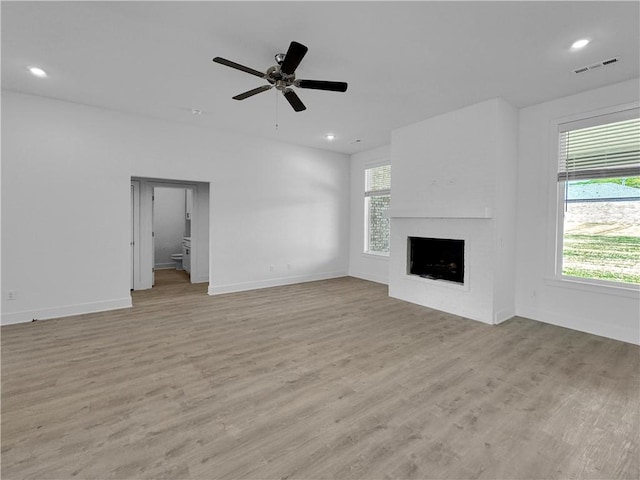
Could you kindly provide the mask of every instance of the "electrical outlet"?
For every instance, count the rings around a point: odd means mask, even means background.
[[[7,300],[11,301],[16,299],[17,293],[16,291],[8,291],[7,294]]]
[[[272,272],[276,271],[275,270],[275,265],[270,265],[269,267],[269,271]]]
[[[287,264],[286,266],[288,271],[292,270],[292,268],[291,264]]]

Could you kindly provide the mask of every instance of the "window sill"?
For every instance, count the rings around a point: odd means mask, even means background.
[[[365,252],[361,252],[361,255],[366,258],[369,258],[381,260],[387,260],[388,262],[389,257],[389,253],[381,253]]]
[[[546,277],[545,284],[553,287],[568,288],[593,293],[605,294],[637,299],[640,298],[640,286],[636,285],[610,282],[605,282],[591,281],[587,279],[579,279],[575,277]]]

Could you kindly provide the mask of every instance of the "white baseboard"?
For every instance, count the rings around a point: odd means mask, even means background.
[[[640,345],[640,327],[629,329],[624,329],[610,323],[598,323],[590,321],[586,321],[582,318],[571,317],[544,310],[525,307],[517,310],[515,315],[541,322],[587,333],[628,343]]]
[[[353,277],[382,284],[387,285],[389,284],[388,279],[381,276],[376,275],[367,273],[357,272],[359,273],[350,272],[349,275]]]
[[[515,315],[515,308],[513,307],[509,307],[509,308],[498,311],[494,313],[494,325],[497,325],[509,319],[514,317]]]
[[[176,269],[177,262],[171,262],[169,263],[161,263],[154,265],[154,269],[156,270],[171,269]]]
[[[248,282],[216,286],[209,285],[208,289],[208,295],[215,295],[259,289],[315,281],[343,277],[347,276],[347,272],[330,272],[306,275],[290,277],[285,277],[260,281]]]
[[[28,322],[35,320],[43,320],[83,314],[100,312],[132,307],[132,300],[130,296],[124,298],[95,302],[62,306],[49,308],[1,314],[1,325],[7,325]]]

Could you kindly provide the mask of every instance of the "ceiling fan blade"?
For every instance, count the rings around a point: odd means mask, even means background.
[[[257,76],[261,78],[265,78],[266,77],[265,73],[256,70],[239,64],[223,58],[219,57],[214,57],[213,62],[221,64],[235,69],[240,70],[253,75]]]
[[[258,87],[249,91],[239,94],[233,97],[232,98],[236,100],[243,100],[247,98],[262,92],[269,90],[274,86],[270,85],[264,85],[259,87]]]
[[[293,74],[307,52],[309,48],[297,42],[292,41],[286,54],[283,62],[281,66],[281,72],[285,74],[289,75]]]
[[[343,92],[347,91],[348,84],[344,82],[325,81],[315,80],[301,80],[295,80],[295,85],[301,88],[313,89],[330,91]]]
[[[283,93],[285,97],[296,112],[304,111],[306,107],[294,91],[290,89],[285,89]]]

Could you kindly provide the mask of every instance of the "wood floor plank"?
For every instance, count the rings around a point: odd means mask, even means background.
[[[3,327],[1,331],[2,423],[1,475],[3,479],[127,478],[224,479],[430,479],[638,479],[640,475],[640,349],[636,346],[517,317],[495,327],[389,298],[385,286],[349,277],[210,297],[204,285],[190,285],[181,271],[158,271],[156,288],[134,293],[134,308]]]

